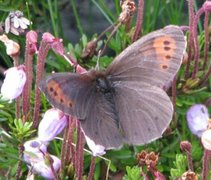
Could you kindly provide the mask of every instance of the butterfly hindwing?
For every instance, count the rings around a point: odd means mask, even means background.
[[[129,144],[138,145],[145,144],[162,136],[162,134],[169,124],[172,118],[173,111],[173,107],[170,99],[166,93],[161,89],[155,86],[151,86],[147,84],[134,82],[119,82],[114,85],[115,89],[115,95],[114,97],[119,119],[121,119],[120,124],[121,129],[123,130],[124,138],[125,143]]]

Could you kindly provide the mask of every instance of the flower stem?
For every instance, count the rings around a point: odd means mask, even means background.
[[[194,69],[192,75],[192,79],[194,79],[195,78],[197,73],[198,73],[199,59],[199,45],[197,33],[197,27],[200,16],[204,13],[204,7],[201,7],[196,14],[194,18],[193,27],[192,26],[191,30],[193,33],[194,52]]]
[[[34,107],[33,122],[33,127],[35,128],[37,127],[39,122],[40,106],[40,98],[41,92],[39,88],[39,86],[42,76],[44,69],[45,60],[48,52],[50,48],[50,46],[47,42],[41,41],[41,44],[39,49],[38,58],[37,68],[36,75],[36,80],[35,85],[36,83],[35,92],[35,103]]]
[[[26,41],[25,55],[25,59],[26,75],[26,83],[24,87],[23,94],[23,115],[27,118],[29,116],[30,104],[30,94],[32,87],[33,68],[33,58],[34,52],[33,55],[30,51],[30,44],[28,38]]]
[[[139,35],[140,35],[140,33],[142,26],[143,18],[143,14],[144,10],[143,12],[144,6],[144,0],[139,0],[138,9],[137,17],[136,22],[135,30],[132,38],[132,42],[133,42],[137,40]]]
[[[77,138],[76,151],[75,156],[76,154],[75,164],[76,162],[76,175],[78,180],[82,180],[83,166],[83,143],[84,145],[83,140],[83,133],[81,131],[80,122],[81,121],[77,120],[77,125],[76,123],[77,129]]]
[[[21,173],[22,160],[24,148],[22,142],[21,145],[20,143],[18,147],[19,153],[19,157],[16,173],[15,178],[16,180],[20,179]]]
[[[88,180],[92,180],[94,175],[95,163],[96,157],[93,156],[91,160],[90,170],[89,171]]]
[[[204,53],[204,57],[203,70],[207,69],[206,68],[207,63],[208,59],[209,42],[209,32],[208,28],[209,18],[209,12],[206,11],[205,13],[204,24],[205,36],[205,40]]]
[[[208,177],[206,176],[208,176],[209,166],[210,155],[211,153],[210,151],[205,149],[204,151],[203,162],[202,176],[202,180],[207,180]]]
[[[187,79],[189,75],[190,65],[190,64],[192,57],[193,40],[193,32],[191,31],[193,27],[194,15],[195,17],[194,13],[193,0],[189,0],[188,3],[189,1],[188,5],[189,11],[189,23],[190,31],[188,43],[188,58],[186,67],[185,71],[184,75],[185,73],[185,79]]]

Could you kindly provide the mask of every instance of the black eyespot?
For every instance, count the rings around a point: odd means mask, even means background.
[[[172,48],[168,47],[164,47],[165,52],[166,51],[168,51]]]
[[[171,59],[171,56],[170,55],[166,55],[165,58],[167,59]]]
[[[50,92],[53,92],[54,90],[51,86],[50,88]]]
[[[170,42],[166,40],[162,43],[165,45],[169,45],[170,43]]]
[[[54,96],[57,96],[58,95],[56,91],[54,92]]]
[[[167,69],[169,67],[166,65],[162,65],[162,69]]]

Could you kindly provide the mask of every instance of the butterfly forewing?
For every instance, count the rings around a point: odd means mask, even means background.
[[[49,76],[41,82],[40,87],[41,89],[45,94],[50,103],[56,108],[60,109],[62,111],[67,114],[75,116],[78,118],[84,119],[85,118],[87,113],[87,109],[91,110],[89,109],[90,104],[90,100],[94,94],[94,86],[92,77],[88,74],[65,73],[64,73],[56,73]]]
[[[145,36],[125,49],[122,53],[115,58],[112,64],[108,67],[107,72],[108,76],[110,76],[111,81],[139,81],[162,87],[167,83],[173,79],[179,68],[181,64],[186,44],[186,42],[182,31],[176,26],[167,26],[166,28],[159,30],[153,32]]]

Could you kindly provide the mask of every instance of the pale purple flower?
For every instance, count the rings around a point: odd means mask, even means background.
[[[41,154],[47,152],[47,146],[37,138],[36,139],[30,140],[24,143],[24,155],[23,157],[25,162],[30,163],[28,164],[35,163],[38,161],[39,161],[39,156],[43,155]]]
[[[106,152],[105,151],[105,147],[104,146],[95,144],[95,142],[89,138],[89,137],[84,134],[85,136],[86,141],[88,146],[92,152],[93,154],[93,156],[100,156],[105,154]]]
[[[45,178],[46,179],[55,179],[55,177],[53,173],[50,165],[46,158],[45,158],[43,154],[42,156],[40,155],[39,159],[40,160],[35,163],[31,164],[31,168],[32,172],[37,174]],[[61,166],[61,160],[55,156],[51,155],[48,156],[52,159],[52,165],[55,172],[59,172],[58,171]]]
[[[66,127],[67,123],[67,118],[62,111],[58,110],[59,109],[52,108],[45,113],[43,118],[40,123],[38,129],[38,136],[39,140],[44,141],[42,142],[47,142],[53,140],[58,134],[62,132],[62,130]]]
[[[208,126],[209,116],[208,112],[207,107],[201,104],[196,104],[189,108],[189,109],[186,115],[188,126],[192,133],[198,136],[199,137],[201,137],[202,133],[206,130]]]
[[[18,67],[13,67],[8,69],[5,73],[5,78],[1,88],[1,93],[4,99],[7,99],[11,101],[21,95],[22,92],[25,84],[26,82],[26,75],[24,71],[24,66],[22,65]]]

